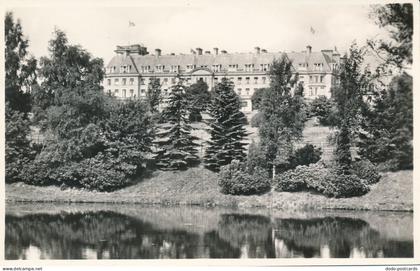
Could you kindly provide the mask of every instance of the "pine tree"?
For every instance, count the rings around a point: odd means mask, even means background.
[[[157,147],[156,156],[156,165],[163,170],[183,170],[195,165],[198,164],[199,160],[196,149],[198,145],[193,141],[199,139],[192,135],[191,132],[192,128],[190,124],[189,117],[188,102],[185,93],[185,87],[181,78],[178,78],[178,83],[172,87],[172,88],[167,101],[167,105],[162,113],[162,118],[164,122],[160,126],[156,134],[157,139],[154,141]]]
[[[204,159],[206,167],[212,170],[218,171],[221,166],[229,164],[233,160],[243,161],[246,155],[245,150],[245,144],[243,140],[247,135],[244,125],[244,119],[245,117],[240,110],[240,101],[233,89],[233,83],[224,77],[221,82],[216,86],[213,98],[209,108],[209,112],[212,119],[209,124],[210,128],[210,138]]]
[[[390,170],[405,169],[409,169],[413,167],[413,148],[412,144],[413,134],[413,94],[412,89],[413,83],[411,75],[405,73],[394,78],[391,83],[388,89],[383,90],[374,98],[372,107],[364,109],[363,114],[362,130],[359,134],[359,139],[358,146],[360,155],[374,163],[382,163],[389,162]]]

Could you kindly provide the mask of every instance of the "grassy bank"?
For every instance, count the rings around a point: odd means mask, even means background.
[[[338,209],[361,210],[382,210],[413,211],[412,178],[412,171],[404,171],[385,173],[380,182],[372,186],[369,193],[361,197],[342,199],[335,199],[316,194],[305,192],[298,192],[294,193],[273,191],[260,196],[236,196],[224,195],[219,192],[216,174],[203,168],[195,168],[180,172],[156,172],[149,178],[130,186],[114,192],[95,192],[79,189],[68,189],[62,190],[58,187],[40,187],[28,185],[22,183],[6,184],[6,200],[10,202],[88,202],[121,203],[177,205],[189,205],[239,207],[259,207],[279,209]]]

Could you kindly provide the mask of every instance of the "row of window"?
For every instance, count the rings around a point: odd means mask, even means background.
[[[313,66],[313,70],[322,71],[324,66],[323,63],[314,63]],[[298,69],[305,69],[309,67],[309,64],[307,63],[298,63]]]
[[[252,77],[254,78],[248,77],[237,77],[236,81],[237,85],[241,85],[244,81],[244,84],[251,84],[251,82],[254,84],[265,84],[268,82],[267,81],[266,77],[261,77],[261,79],[258,77]],[[171,84],[175,84],[176,83],[176,79],[175,77],[169,78],[166,77],[162,79],[160,78],[155,78],[159,81],[157,82],[161,82],[164,84],[168,84],[170,79]],[[120,83],[120,78],[114,78],[114,85],[119,85]],[[122,78],[121,81],[121,85],[127,85],[127,78]],[[140,78],[140,85],[144,85],[146,82],[146,78]],[[131,85],[134,85],[134,78],[129,78],[128,82],[130,86]],[[197,80],[201,80],[207,82],[207,77],[201,77]],[[111,79],[107,79],[107,84],[109,85],[113,84]],[[214,77],[214,81],[217,83],[219,81],[219,77]],[[235,81],[233,77],[228,78],[232,81]],[[187,82],[190,81],[190,78],[186,78]]]
[[[174,73],[180,72],[180,65],[171,65],[167,70],[165,65],[156,65],[153,70],[150,65],[140,66],[140,73],[162,72],[161,73],[168,71]],[[129,73],[133,70],[131,65],[125,65],[120,67],[119,73]],[[226,68],[230,71],[239,71],[239,64],[231,64]],[[222,64],[216,64],[211,66],[212,71],[217,72],[222,71]],[[260,64],[259,71],[268,71],[270,67],[270,64]],[[254,71],[254,64],[245,64],[245,71],[249,72]],[[197,68],[197,65],[193,64],[188,64],[190,65],[186,65],[186,72],[191,71]],[[114,73],[117,71],[116,66],[113,66],[107,69],[108,73]],[[198,67],[205,68],[210,68],[209,65],[201,65]]]

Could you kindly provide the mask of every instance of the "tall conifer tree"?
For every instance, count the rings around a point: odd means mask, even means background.
[[[221,82],[216,86],[213,99],[209,107],[209,112],[212,119],[210,122],[210,133],[211,137],[206,150],[206,154],[204,159],[206,167],[212,170],[218,171],[221,166],[229,164],[233,160],[242,160],[246,157],[244,139],[247,135],[244,125],[245,121],[244,120],[245,117],[240,110],[240,101],[233,89],[233,83],[224,77]]]
[[[155,156],[157,166],[165,170],[183,170],[198,163],[199,159],[197,155],[197,145],[194,141],[199,139],[191,134],[192,128],[189,119],[188,101],[185,94],[185,87],[181,78],[178,78],[178,83],[172,87],[172,88],[167,101],[167,105],[162,113],[162,118],[164,122],[160,126],[156,134],[157,139],[155,141],[156,147],[157,145],[156,158]]]

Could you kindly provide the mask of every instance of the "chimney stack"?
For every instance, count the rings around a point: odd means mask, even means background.
[[[309,44],[307,47],[306,45],[307,53],[307,54],[311,54],[312,48]]]
[[[267,50],[265,49],[261,49],[262,54],[263,53],[267,53]]]
[[[214,55],[218,55],[218,50],[219,50],[217,47],[213,48],[214,54]]]
[[[208,55],[212,53],[209,51],[205,51],[205,55],[206,54]]]
[[[260,47],[254,47],[255,53],[256,54],[260,54]]]
[[[227,54],[227,51],[225,50],[221,50],[222,55],[223,54]]]
[[[202,48],[196,48],[197,53],[198,55],[202,55]]]
[[[156,56],[161,56],[161,49],[157,49],[159,48],[155,49],[155,52]]]

